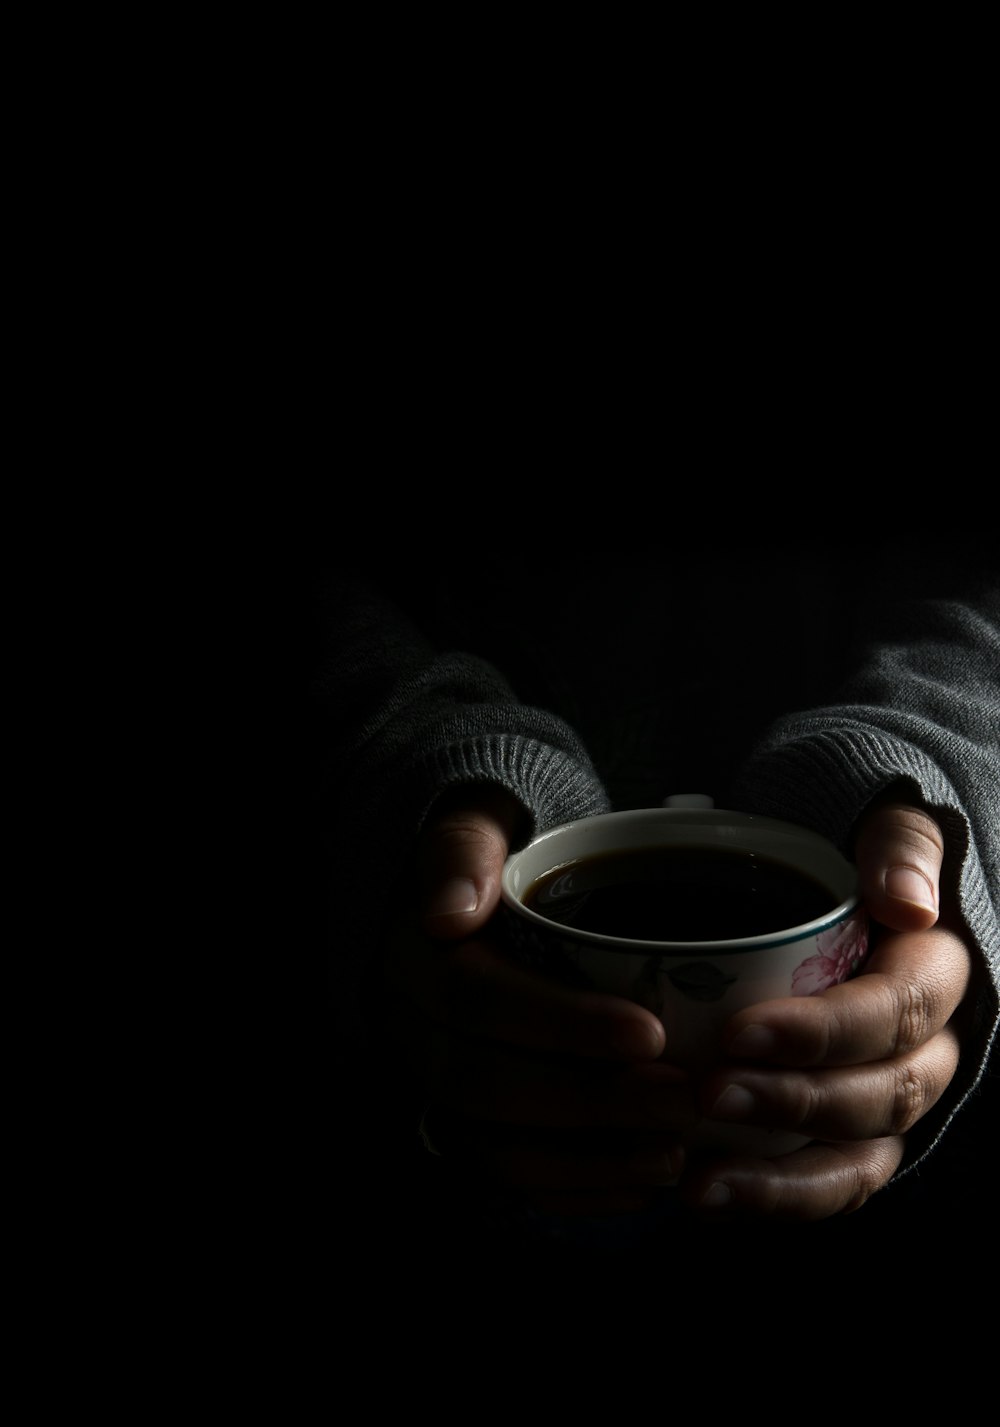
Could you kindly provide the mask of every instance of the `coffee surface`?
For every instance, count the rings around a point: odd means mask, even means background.
[[[674,942],[728,940],[780,932],[824,916],[840,900],[824,885],[792,867],[756,853],[695,846],[608,852],[558,867],[532,883],[523,899],[525,905],[548,919],[583,930],[626,939]]]

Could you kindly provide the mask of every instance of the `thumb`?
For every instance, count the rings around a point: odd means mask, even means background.
[[[499,902],[501,874],[515,830],[525,813],[519,802],[502,790],[482,790],[463,790],[463,797],[440,804],[421,834],[418,855],[421,919],[424,932],[437,938],[456,939],[469,936],[487,923]]]
[[[897,931],[921,930],[932,926],[937,921],[939,906],[939,882],[944,849],[941,828],[930,814],[910,805],[891,802],[874,806],[862,818],[855,844],[855,854],[863,898],[870,913],[877,921]]]

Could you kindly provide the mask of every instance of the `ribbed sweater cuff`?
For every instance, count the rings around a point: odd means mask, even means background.
[[[885,787],[905,779],[913,783],[926,803],[945,809],[959,807],[960,801],[943,771],[915,747],[866,728],[848,725],[831,728],[828,722],[817,724],[814,731],[803,721],[797,733],[781,743],[762,748],[743,769],[734,792],[734,800],[747,810],[778,816],[817,829],[843,848],[848,847],[853,824],[866,804]]]
[[[611,805],[592,768],[570,757],[566,752],[538,741],[507,735],[497,735],[452,743],[431,753],[420,767],[426,793],[420,815],[421,824],[438,794],[464,784],[486,783],[503,787],[522,803],[532,820],[531,837],[565,821],[608,811]]]

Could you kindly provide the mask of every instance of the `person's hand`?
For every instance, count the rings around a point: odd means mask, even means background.
[[[399,923],[387,962],[386,982],[396,1043],[411,1079],[420,1077],[426,1112],[423,1132],[449,1163],[489,1184],[522,1194],[537,1206],[567,1213],[613,1213],[641,1207],[658,1187],[676,1181],[683,1163],[681,1136],[695,1121],[695,1105],[685,1074],[660,1059],[665,1045],[662,1023],[647,1009],[615,996],[564,988],[513,962],[486,927],[497,908],[503,864],[524,810],[502,790],[480,789],[440,804],[419,840],[415,906]]]
[[[901,803],[875,803],[860,821],[854,848],[863,894],[878,937],[862,975],[815,996],[771,1001],[739,1012],[727,1025],[726,1040],[731,1063],[711,1074],[701,1088],[701,1108],[711,1118],[802,1132],[815,1142],[774,1160],[726,1159],[692,1169],[681,1190],[687,1202],[707,1212],[746,1213],[809,1220],[855,1211],[892,1178],[904,1156],[905,1136],[945,1093],[957,1069],[960,1047],[956,1021],[971,978],[971,953],[950,916],[939,908],[943,842],[940,827],[926,811]]]

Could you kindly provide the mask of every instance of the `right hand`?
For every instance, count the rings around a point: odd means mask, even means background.
[[[501,871],[524,809],[501,789],[476,789],[438,804],[419,840],[415,902],[398,922],[386,962],[385,979],[397,1044],[409,1068],[423,1078],[427,1133],[450,1163],[525,1196],[538,1207],[566,1214],[627,1212],[644,1206],[658,1187],[676,1182],[684,1163],[681,1139],[697,1116],[685,1073],[659,1059],[666,1045],[662,1024],[650,1011],[621,997],[561,987],[512,961],[489,923],[499,903]]]

